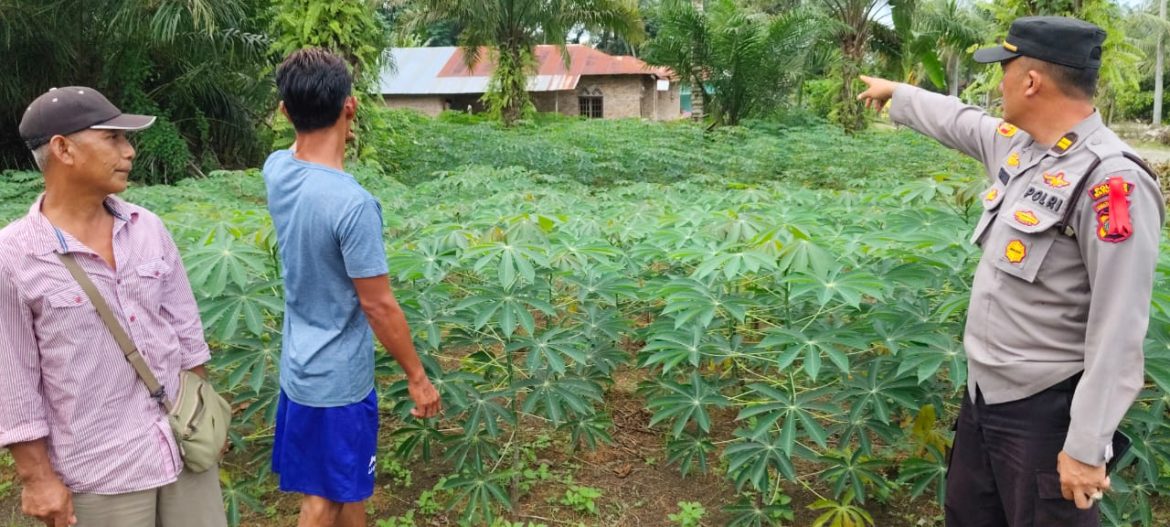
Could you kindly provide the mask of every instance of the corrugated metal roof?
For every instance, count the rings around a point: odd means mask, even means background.
[[[396,70],[383,70],[381,78],[381,92],[385,95],[439,95],[474,94],[486,92],[491,73],[495,66],[487,52],[483,53],[484,59],[471,70],[467,69],[461,48],[453,47],[431,48],[395,48],[391,50]],[[538,92],[574,90],[583,75],[650,75],[660,78],[671,78],[670,71],[664,68],[654,68],[634,57],[614,57],[587,46],[571,45],[567,47],[571,62],[567,68],[557,46],[537,46],[535,54],[538,64],[537,75],[529,79],[529,91]]]

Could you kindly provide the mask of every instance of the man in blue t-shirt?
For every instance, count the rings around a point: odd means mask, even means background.
[[[440,412],[440,397],[428,378],[414,349],[406,320],[389,286],[380,203],[342,168],[357,102],[352,95],[352,77],[342,59],[322,49],[305,49],[292,53],[275,72],[282,110],[297,131],[293,149],[274,152],[265,163],[263,173],[283,267],[286,301],[280,374],[281,393],[278,405],[272,465],[283,491],[303,493],[299,526],[365,526],[364,503],[373,493],[379,415],[374,385],[374,335],[405,370],[415,418],[429,418]]]

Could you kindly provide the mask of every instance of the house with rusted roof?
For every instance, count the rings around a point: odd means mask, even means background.
[[[570,60],[566,63],[558,46],[542,45],[535,49],[537,72],[529,80],[528,88],[538,111],[597,118],[642,118],[652,120],[672,120],[682,117],[680,87],[668,69],[653,67],[632,56],[613,56],[587,46],[570,44],[567,49]],[[479,112],[485,108],[481,100],[495,66],[486,50],[481,54],[482,60],[473,68],[468,69],[461,47],[435,47],[431,48],[395,48],[391,50],[394,66],[383,71],[380,79],[381,93],[388,107],[411,108],[432,116],[447,110]]]

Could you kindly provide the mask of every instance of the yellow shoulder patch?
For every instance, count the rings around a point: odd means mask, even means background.
[[[998,133],[1003,136],[1009,138],[1013,137],[1018,131],[1018,127],[1006,122],[1002,122],[998,129]]]

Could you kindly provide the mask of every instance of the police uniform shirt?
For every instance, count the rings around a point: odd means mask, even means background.
[[[988,185],[980,197],[984,211],[971,239],[984,249],[973,282],[964,339],[972,401],[978,386],[989,405],[1026,399],[1084,370],[1071,406],[1071,422],[1064,449],[1074,459],[1099,467],[1111,457],[1111,437],[1144,383],[1143,349],[1165,205],[1156,181],[1121,153],[1133,151],[1104,125],[1098,112],[1087,118],[1053,145],[1038,145],[1025,132],[961,101],[903,84],[895,92],[890,112],[892,119],[981,161],[987,169]],[[1060,222],[1070,213],[1067,229]]]

